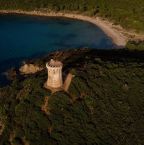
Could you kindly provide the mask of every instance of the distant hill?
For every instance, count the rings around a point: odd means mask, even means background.
[[[133,29],[139,32],[144,32],[144,6],[144,1],[142,0],[94,0],[0,0],[0,9],[14,9],[33,10],[43,10],[62,11],[76,11],[87,14],[88,15],[99,15],[113,20],[115,23],[120,24],[124,27],[128,29]]]
[[[51,58],[55,58],[64,62],[64,67],[63,72],[64,78],[69,71],[75,75],[68,92],[63,92],[63,91],[52,94],[47,90],[44,89],[43,85],[47,78],[47,73],[46,69],[33,75],[19,76],[15,79],[11,85],[0,89],[0,134],[1,132],[0,141],[0,145],[137,145],[135,144],[144,145],[144,140],[143,136],[144,128],[144,118],[143,114],[144,110],[144,52],[124,50],[94,50],[82,49],[78,50],[63,51],[54,53],[39,59],[29,61],[30,63],[34,63],[45,67],[45,62]]]

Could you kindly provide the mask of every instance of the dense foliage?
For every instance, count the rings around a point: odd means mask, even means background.
[[[68,145],[137,145],[135,144],[144,145],[144,140],[143,136],[144,130],[144,118],[143,114],[144,110],[144,52],[121,50],[100,51],[95,50],[91,51],[85,50],[79,51],[73,50],[75,51],[60,53],[60,55],[56,55],[58,59],[65,60],[64,69],[64,74],[71,70],[75,74],[75,78],[73,80],[68,93],[64,92],[60,92],[52,94],[43,88],[43,85],[47,78],[47,73],[45,70],[34,75],[17,78],[11,85],[0,89],[0,120],[4,127],[4,129],[0,137],[0,144],[3,145]],[[48,97],[48,103],[45,109],[41,109],[45,102],[45,98]],[[44,58],[36,61],[41,64],[44,63],[47,58]],[[48,58],[52,57],[51,54]]]
[[[88,14],[89,15],[97,15],[97,14],[111,19],[115,21],[115,23],[118,23],[127,28],[134,29],[138,31],[144,31],[144,20],[144,1],[142,0],[94,0],[0,0],[0,9],[18,9],[31,10],[38,9],[45,10],[62,11],[66,10],[71,11],[77,11]]]
[[[130,42],[129,40],[126,46],[128,49],[133,50],[137,50],[135,49],[139,50],[142,50],[143,52],[144,48],[144,41],[139,40],[135,41],[131,40]]]

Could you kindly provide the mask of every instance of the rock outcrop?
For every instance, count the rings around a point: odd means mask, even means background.
[[[38,66],[34,64],[23,64],[25,65],[21,66],[19,70],[21,74],[33,74],[38,72],[42,70],[43,70],[43,68]]]

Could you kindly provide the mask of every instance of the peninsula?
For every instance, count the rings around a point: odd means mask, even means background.
[[[108,144],[115,145],[123,143],[125,145],[144,144],[143,136],[144,124],[143,110],[144,108],[144,92],[143,90],[144,86],[143,81],[144,83],[144,53],[126,50],[122,49],[108,50],[72,49],[74,50],[56,52],[48,55],[48,56],[33,60],[31,63],[35,63],[35,65],[41,65],[44,69],[34,74],[18,76],[13,80],[12,84],[0,89],[0,144],[25,145],[51,145],[60,144],[58,145],[87,144]],[[63,62],[63,71],[64,79],[68,72],[75,75],[67,91],[63,91],[52,93],[47,89],[44,88],[44,84],[47,80],[46,62],[52,58],[54,58]],[[49,76],[51,78],[51,72]]]

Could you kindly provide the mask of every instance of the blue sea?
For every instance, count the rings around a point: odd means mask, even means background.
[[[0,15],[0,85],[5,83],[6,81],[5,77],[3,76],[3,72],[10,68],[14,66],[18,66],[23,60],[44,55],[51,52],[56,50],[60,50],[76,48],[82,48],[105,49],[110,49],[114,47],[114,45],[111,39],[99,28],[92,24],[88,22],[73,19],[69,19],[61,17],[41,17],[35,16],[19,15],[10,14],[6,15]]]

